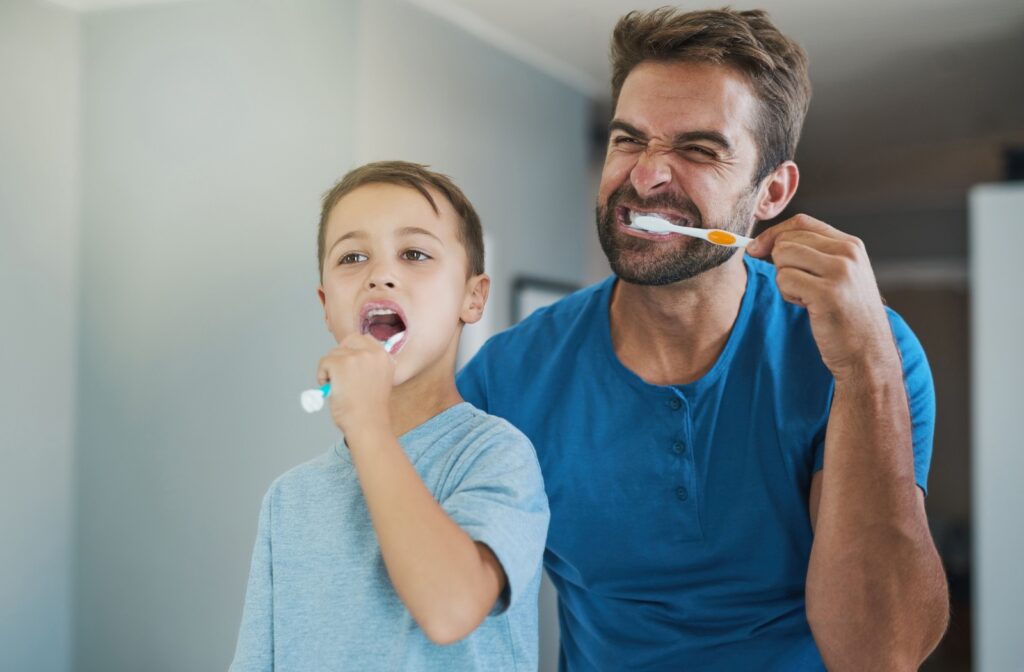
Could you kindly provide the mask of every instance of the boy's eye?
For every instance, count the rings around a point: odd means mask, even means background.
[[[366,260],[367,256],[360,253],[352,252],[343,255],[339,260],[339,265],[358,263]]]
[[[402,258],[406,260],[413,261],[425,261],[431,258],[430,256],[423,252],[419,250],[408,250],[402,253]]]

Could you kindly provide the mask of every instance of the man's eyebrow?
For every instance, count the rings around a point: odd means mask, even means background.
[[[721,133],[717,131],[707,130],[699,130],[680,133],[675,136],[673,143],[677,145],[695,141],[706,141],[717,145],[727,151],[731,150],[732,146],[726,137]]]
[[[628,123],[618,119],[614,119],[609,125],[609,133],[616,130],[620,130],[638,139],[645,140],[647,139],[647,135],[642,131]]]
[[[673,144],[677,145],[695,141],[704,141],[717,145],[728,152],[733,147],[724,134],[713,130],[698,130],[678,133],[673,139]],[[648,140],[647,134],[627,122],[616,119],[609,124],[609,133],[615,130],[620,130],[640,140]]]

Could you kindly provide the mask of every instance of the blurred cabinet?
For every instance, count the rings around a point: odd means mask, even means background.
[[[971,293],[972,444],[974,449],[973,470],[973,510],[974,662],[978,672],[1024,671],[1024,490],[1024,295],[1024,183],[977,186],[970,194],[969,267]]]

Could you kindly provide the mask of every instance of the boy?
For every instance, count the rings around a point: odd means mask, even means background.
[[[490,281],[484,273],[482,231],[473,207],[449,178],[406,162],[379,162],[350,171],[324,198],[318,237],[321,282],[318,292],[327,326],[339,345],[319,361],[318,382],[333,382],[327,404],[344,438],[324,455],[277,478],[264,498],[233,671],[266,670],[308,672],[327,670],[537,670],[537,594],[549,513],[537,460],[530,441],[510,425],[463,402],[454,384],[454,364],[462,325],[481,319]],[[381,346],[391,338],[390,354]]]

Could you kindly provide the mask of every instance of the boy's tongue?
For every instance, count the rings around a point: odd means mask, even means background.
[[[385,316],[375,317],[371,322],[368,328],[370,335],[377,340],[383,342],[387,340],[392,336],[405,329],[398,315]]]

